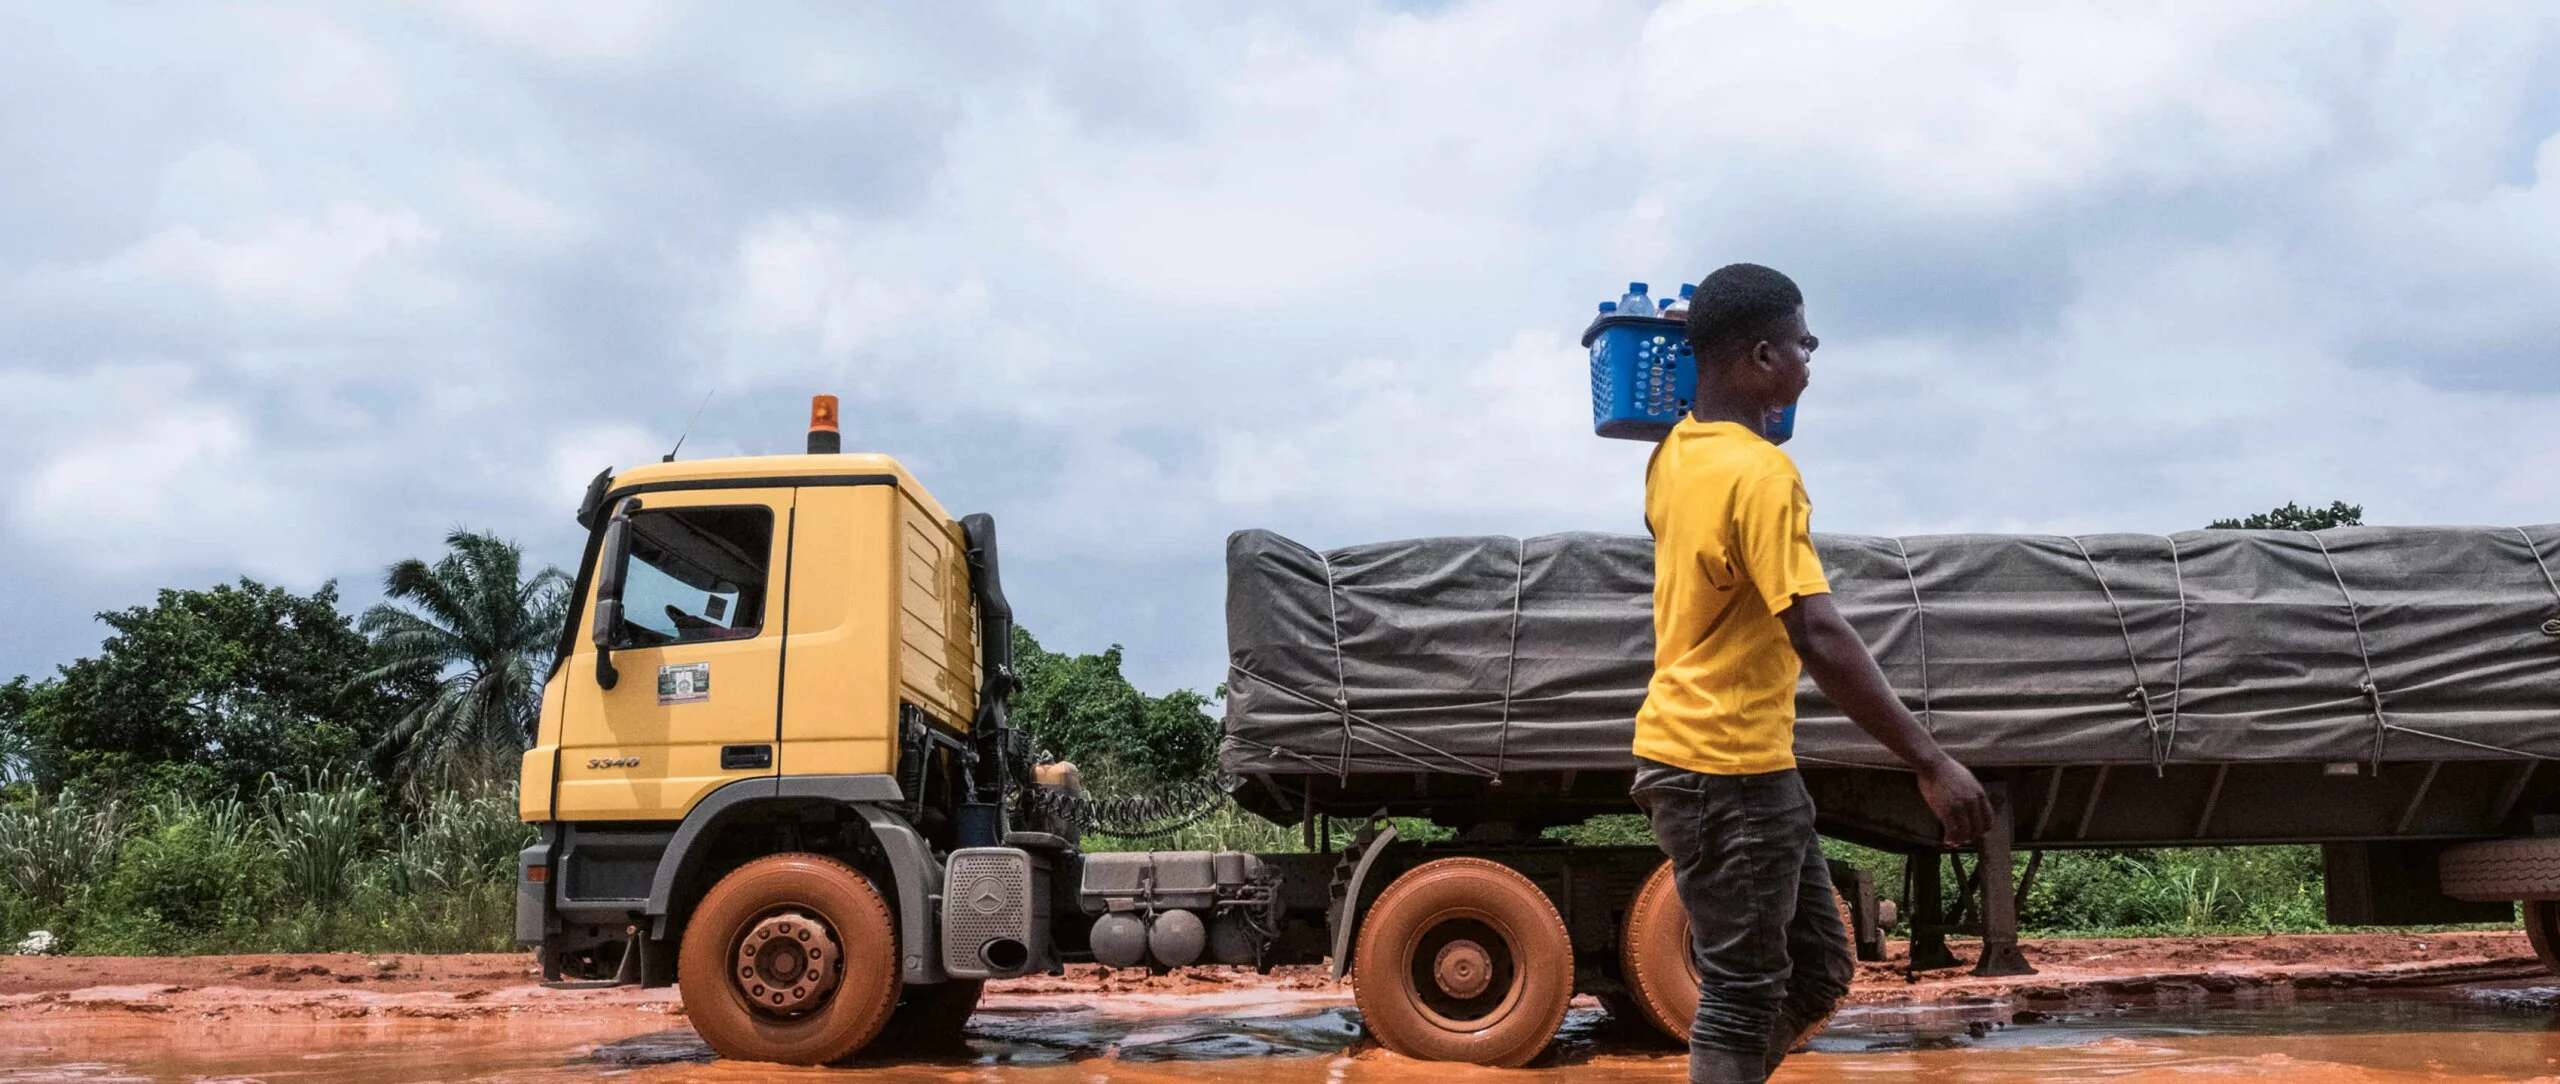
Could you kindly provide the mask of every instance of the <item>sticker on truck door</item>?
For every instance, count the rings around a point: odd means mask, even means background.
[[[662,666],[658,672],[658,701],[662,705],[707,701],[710,694],[709,664],[705,662]]]

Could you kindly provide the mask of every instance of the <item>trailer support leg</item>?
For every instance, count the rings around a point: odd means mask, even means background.
[[[2029,976],[2036,973],[2019,948],[2015,871],[2012,859],[2014,815],[2005,783],[1994,782],[1987,787],[1993,806],[1992,826],[1981,841],[1977,867],[1982,893],[1983,942],[1981,956],[1972,974],[1983,977]]]
[[[1911,930],[1908,972],[1915,977],[1920,972],[1958,967],[1963,963],[1946,946],[1946,923],[1942,893],[1941,873],[1942,857],[1934,851],[1907,853],[1906,864],[1910,880],[1910,899],[1906,901],[1910,914]]]

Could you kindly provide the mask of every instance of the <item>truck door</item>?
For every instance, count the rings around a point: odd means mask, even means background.
[[[622,560],[622,619],[610,633],[610,664],[619,677],[611,690],[597,685],[597,651],[590,639],[596,598],[584,599],[578,648],[564,671],[566,703],[558,761],[557,819],[676,821],[711,790],[737,779],[774,775],[784,633],[782,615],[794,490],[778,487],[647,493],[632,513]]]

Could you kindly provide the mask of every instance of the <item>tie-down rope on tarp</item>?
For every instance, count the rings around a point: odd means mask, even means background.
[[[2365,677],[2357,690],[2366,700],[2374,722],[2372,750],[2370,760],[2374,772],[2378,774],[2383,760],[2386,739],[2390,726],[2385,714],[2382,693],[2375,679],[2366,639],[2361,626],[2360,609],[2319,533],[2315,531],[2304,531],[2315,543],[2340,590],[2348,611]]]
[[[1491,779],[1498,777],[1494,771],[1470,759],[1448,751],[1348,708],[1346,702],[1339,698],[1331,702],[1288,686],[1231,660],[1230,672],[1254,681],[1304,703],[1337,713],[1343,722],[1345,752],[1334,766],[1313,758],[1229,733],[1226,739],[1286,754],[1315,767],[1332,770],[1345,779],[1348,774],[1348,746],[1354,742],[1396,757],[1424,770],[1441,771],[1454,764],[1465,774]],[[1409,746],[1443,759],[1447,764],[1437,764],[1359,734],[1353,724],[1370,727]],[[1491,705],[1493,700],[1465,704],[1439,704],[1406,709],[1384,709],[1412,712],[1442,712],[1459,708]]]
[[[2433,732],[2391,722],[2386,716],[2384,696],[2372,674],[2371,661],[2368,654],[2364,659],[2367,679],[2359,691],[2368,699],[2375,724],[2372,764],[2377,774],[2382,763],[2386,734],[2396,733],[2539,761],[2560,760],[2554,757]],[[2555,580],[2531,535],[2521,527],[2512,527],[2554,591],[2555,600],[2560,600],[2560,580]],[[2330,560],[2330,568],[2350,609],[2351,620],[2355,621],[2359,652],[2365,652],[2365,643],[2354,601],[2334,563]],[[2546,632],[2559,636],[2560,617],[2542,626]],[[2317,542],[2325,560],[2329,559],[2327,548],[2316,532],[2306,532]]]
[[[1525,540],[1515,539],[1515,586],[1507,654],[1505,682],[1493,777],[1495,784],[1499,785],[1506,760],[1508,731],[1512,709],[1517,658],[1517,648],[1525,588]]]
[[[2550,567],[2541,556],[2538,546],[2527,531],[2521,527],[2512,528],[2525,544],[2527,551],[2534,559],[2545,578],[2554,595],[2555,603],[2560,603],[2560,579],[2555,577]],[[2560,638],[2560,615],[2556,615],[2541,626],[2543,633]]]
[[[1934,716],[1932,711],[1926,633],[1925,610],[1909,556],[1901,538],[1895,536],[1893,540],[1913,599],[1919,656],[1921,704],[1920,721],[1927,732],[1935,735]]]
[[[2174,538],[2163,538],[2169,543],[2178,608],[2178,643],[2168,719],[2164,722],[2155,709],[2123,609],[2081,538],[2077,536],[2065,536],[2074,545],[2100,587],[2119,625],[2133,682],[2125,698],[2140,708],[2148,737],[2152,765],[2156,776],[2165,775],[2165,766],[2173,753],[2176,740],[2183,679],[2183,662],[2187,608],[2181,567]]]
[[[1525,592],[1525,541],[1515,539],[1515,580],[1505,685],[1501,699],[1360,712],[1351,709],[1335,576],[1328,555],[1317,553],[1324,566],[1338,689],[1330,702],[1293,688],[1231,661],[1230,671],[1304,702],[1333,712],[1341,719],[1343,740],[1332,771],[1347,782],[1352,744],[1367,746],[1426,770],[1445,770],[1443,766],[1356,733],[1357,723],[1458,767],[1463,773],[1499,782],[1505,765],[1510,718],[1514,707],[1518,636]],[[2167,718],[2162,719],[2149,692],[2122,606],[2080,536],[2064,536],[2080,553],[2118,622],[2134,684],[2125,698],[2141,709],[2155,773],[2162,773],[2175,752],[2182,707],[2188,600],[2184,592],[2182,558],[2174,537],[2158,536],[2169,547],[2178,612],[2177,638]],[[2533,760],[2560,760],[2555,757],[2406,726],[2389,720],[2361,623],[2361,610],[2320,534],[2305,530],[2321,554],[2347,608],[2364,676],[2356,691],[2367,703],[2375,727],[2370,761],[2377,773],[2385,755],[2387,734],[2397,733]],[[1501,712],[1494,765],[1489,767],[1371,718],[1371,714],[1437,712],[1499,705]],[[1913,597],[1920,656],[1923,725],[1934,732],[1927,654],[1925,607],[1907,550],[1899,538],[1893,539]],[[2560,602],[2560,577],[2555,575],[2528,531],[2513,527],[2554,593]],[[1324,769],[1324,763],[1303,754],[1229,733],[1228,739]],[[2560,637],[2560,616],[2544,624],[2544,632]],[[1529,698],[1530,703],[1563,698],[1557,696]]]
[[[1319,553],[1325,571],[1329,616],[1337,675],[1337,691],[1333,707],[1339,712],[1342,720],[1343,739],[1337,773],[1339,780],[1348,781],[1350,747],[1353,737],[1351,728],[1353,715],[1349,703],[1334,573],[1328,555]]]

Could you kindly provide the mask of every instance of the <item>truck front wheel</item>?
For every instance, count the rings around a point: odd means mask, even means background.
[[[848,1057],[876,1038],[899,1000],[901,985],[893,914],[868,877],[834,859],[794,852],[757,859],[728,874],[706,894],[687,923],[680,951],[678,978],[684,1006],[697,1032],[721,1057],[814,1066]]]
[[[1573,958],[1569,934],[1553,903],[1533,882],[1510,868],[1481,858],[1449,857],[1425,863],[1399,876],[1371,906],[1362,924],[1354,957],[1355,996],[1367,1029],[1390,1050],[1419,1059],[1514,1067],[1527,1063],[1549,1044],[1561,1023],[1573,991]]]

